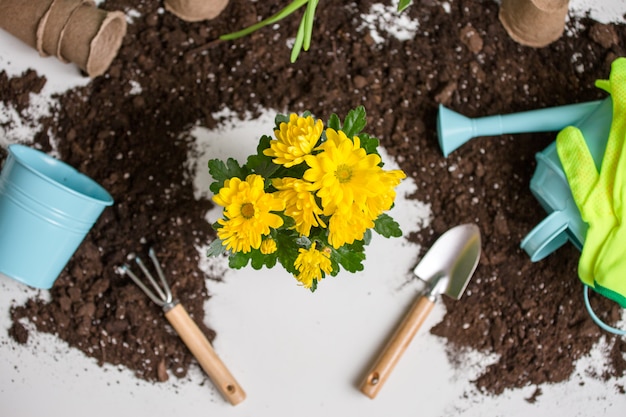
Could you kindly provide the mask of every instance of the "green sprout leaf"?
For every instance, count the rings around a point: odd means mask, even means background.
[[[307,6],[301,20],[299,27],[291,53],[290,59],[292,64],[296,61],[301,50],[308,51],[310,46],[312,35],[313,25],[315,13],[319,0],[295,0],[277,13],[266,19],[239,31],[219,36],[222,41],[234,40],[248,35],[268,25],[274,24],[288,16],[305,5]]]
[[[299,25],[298,31],[295,39],[290,58],[291,63],[294,63],[296,61],[303,46],[305,34],[305,24],[306,12]]]
[[[398,12],[402,12],[404,10],[410,5],[412,0],[400,0],[398,6]]]
[[[382,213],[375,221],[374,230],[378,233],[384,237],[388,238],[393,237],[398,237],[402,236],[402,232],[399,225],[392,217],[385,213]]]
[[[294,1],[278,12],[270,17],[264,20],[239,31],[220,36],[220,40],[232,40],[240,38],[246,36],[263,27],[270,25],[279,21],[291,14],[307,3],[310,0],[294,0]]]
[[[308,51],[310,47],[312,35],[315,13],[320,0],[295,0],[272,16],[248,27],[238,31],[222,35],[218,39],[228,41],[238,39],[248,35],[264,27],[275,23],[290,15],[302,7],[306,5],[305,11],[300,22],[291,53],[290,58],[291,63],[294,63],[297,59],[301,50]],[[411,0],[400,0],[398,6],[398,12],[402,12],[411,4]]]
[[[312,31],[314,18],[316,9],[318,4],[318,0],[309,0],[305,13],[303,17],[304,21],[304,33],[303,46],[302,46],[305,51],[309,51],[312,35]]]
[[[308,51],[309,49],[312,36],[312,31],[315,12],[318,2],[318,0],[309,0],[307,3],[307,7],[301,20],[292,50],[290,59],[293,64],[297,59],[301,50]]]

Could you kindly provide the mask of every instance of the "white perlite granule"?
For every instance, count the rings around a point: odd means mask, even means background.
[[[379,44],[385,42],[385,36],[381,35],[379,31],[383,31],[402,41],[413,39],[419,27],[419,22],[409,18],[406,12],[402,13],[398,12],[395,4],[389,5],[385,5],[381,3],[374,3],[370,9],[370,13],[361,15],[363,22],[356,30],[361,31],[367,28],[375,42]]]

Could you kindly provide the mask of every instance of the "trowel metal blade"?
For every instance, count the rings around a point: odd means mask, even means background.
[[[481,251],[481,243],[480,230],[476,224],[465,224],[451,228],[438,238],[415,268],[414,273],[417,277],[432,286],[436,285],[439,292],[454,299],[459,299],[463,293],[478,264]]]

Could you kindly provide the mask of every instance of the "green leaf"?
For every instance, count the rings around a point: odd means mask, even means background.
[[[404,10],[409,6],[412,0],[400,0],[398,6],[398,12],[402,12]]]
[[[379,141],[376,137],[372,137],[365,133],[358,134],[361,144],[361,148],[365,149],[367,154],[379,154],[378,151]]]
[[[333,258],[345,269],[350,272],[362,271],[364,268],[362,262],[365,258],[365,254],[363,250],[363,243],[359,241],[351,245],[344,245],[338,249],[333,249],[331,253],[331,258]]]
[[[273,138],[267,135],[262,135],[257,146],[257,154],[262,155],[263,155],[263,151],[270,148],[270,144],[272,139]]]
[[[297,274],[298,272],[294,264],[299,252],[300,247],[296,244],[298,237],[297,233],[287,233],[283,231],[277,234],[275,238],[277,246],[277,251],[276,253],[278,260],[289,273]]]
[[[366,114],[364,106],[359,106],[348,113],[344,121],[343,126],[341,129],[346,135],[347,137],[351,138],[359,134],[363,130],[366,125]]]
[[[272,157],[268,156],[263,153],[266,149],[269,149],[272,138],[264,134],[260,139],[257,148],[257,154],[248,156],[246,163],[246,167],[253,172],[267,179],[271,177],[280,167],[272,162]]]
[[[206,255],[210,257],[213,256],[213,257],[221,255],[225,253],[226,249],[221,239],[217,238],[216,239],[212,241],[209,245],[207,249]]]
[[[294,178],[302,178],[305,171],[309,169],[309,166],[304,161],[303,163],[293,166],[289,168],[285,168],[281,166],[276,172],[275,178],[283,178],[287,177]]]
[[[290,119],[290,115],[278,114],[275,117],[275,128],[276,130],[280,130],[280,124],[283,123],[288,123]]]
[[[331,267],[332,269],[330,275],[334,277],[335,276],[337,276],[341,269],[338,262],[335,259],[336,257],[332,255],[332,252],[330,257],[331,263]]]
[[[310,248],[310,247],[312,243],[310,239],[306,236],[300,236],[296,239],[296,243],[300,246],[307,249]]]
[[[260,155],[250,155],[247,160],[246,165],[249,168],[255,173],[261,176],[266,179],[270,178],[280,167],[272,162],[272,158],[265,155]]]
[[[251,260],[251,265],[253,269],[258,270],[259,270],[264,266],[265,262],[265,255],[263,254],[258,250],[253,250],[252,249],[250,258]]]
[[[217,194],[224,184],[225,180],[235,177],[242,179],[245,179],[247,173],[234,158],[228,158],[226,163],[218,159],[209,160],[208,165],[209,174],[211,175],[215,182],[210,185],[210,190],[215,194]]]
[[[271,269],[272,268],[276,265],[277,261],[277,256],[276,251],[275,253],[267,255],[264,255],[264,263],[266,267]]]
[[[392,217],[385,213],[382,213],[375,221],[374,230],[381,235],[387,238],[394,237],[398,237],[402,236],[402,232],[399,225]]]
[[[282,231],[287,230],[293,228],[295,225],[295,221],[292,217],[288,216],[283,212],[277,212],[276,214],[280,216],[283,220],[283,226],[281,226],[281,232],[271,236],[275,239],[279,236],[277,235],[282,235],[289,232]]]
[[[269,254],[263,254],[260,250],[256,249],[252,249],[250,253],[250,257],[252,269],[259,270],[264,266],[271,268],[275,266],[277,261],[277,257],[276,252]]]
[[[327,123],[327,127],[331,128],[337,131],[341,130],[341,122],[337,114],[332,113]]]
[[[251,257],[251,253],[249,253],[237,252],[232,254],[229,258],[229,267],[230,267],[234,269],[240,269],[246,266],[248,263]]]
[[[362,240],[365,247],[371,243],[372,235],[371,229],[366,229],[364,236]]]

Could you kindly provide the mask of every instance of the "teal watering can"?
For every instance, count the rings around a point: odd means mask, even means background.
[[[609,97],[602,100],[535,110],[505,115],[497,115],[471,119],[446,108],[440,104],[437,123],[438,139],[442,153],[446,156],[474,137],[522,133],[559,131],[568,126],[576,126],[581,130],[598,171],[604,154],[612,122],[612,101]],[[547,148],[536,154],[537,166],[530,183],[531,192],[549,215],[533,228],[521,242],[521,246],[533,262],[543,259],[569,241],[578,249],[582,250],[588,226],[582,219],[571,191],[556,149],[556,142],[552,142]],[[596,323],[605,330],[618,334],[626,334],[626,332],[609,326],[602,322],[591,309],[588,298],[588,289],[585,285],[585,301],[587,309]]]
[[[581,129],[597,167],[601,164],[612,120],[612,101],[609,97],[602,100],[535,110],[505,115],[497,115],[471,119],[446,108],[440,104],[437,125],[439,145],[445,157],[474,137],[522,133],[559,131],[568,126],[576,126]],[[549,215],[523,239],[521,246],[528,254],[533,262],[541,260],[570,240],[578,249],[582,248],[587,228],[581,217],[570,190],[568,182],[556,150],[556,143],[554,142],[542,151],[536,154],[537,166],[530,184],[531,191]]]
[[[581,251],[584,243],[587,227],[586,223],[582,221],[579,210],[576,205],[561,163],[556,150],[556,142],[552,142],[546,149],[536,155],[537,167],[530,183],[531,191],[549,215],[532,230],[521,242],[521,246],[529,255],[532,261],[539,261],[569,241]],[[599,170],[608,138],[612,119],[612,101],[610,97],[601,102],[592,112],[575,123],[570,124],[579,128],[583,134],[597,169]]]

